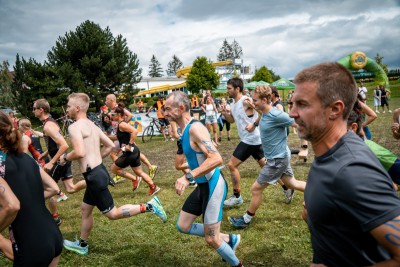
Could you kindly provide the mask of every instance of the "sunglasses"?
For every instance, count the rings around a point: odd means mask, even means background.
[[[113,116],[117,114],[118,113],[109,113],[111,117],[112,116]]]

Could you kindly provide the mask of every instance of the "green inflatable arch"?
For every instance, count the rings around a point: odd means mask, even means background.
[[[348,69],[352,71],[356,71],[362,69],[367,71],[372,72],[376,75],[374,79],[376,85],[383,85],[389,89],[390,87],[388,78],[385,72],[382,67],[373,60],[369,58],[362,52],[357,51],[350,54],[337,61]]]

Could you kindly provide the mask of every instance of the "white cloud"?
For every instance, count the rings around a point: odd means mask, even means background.
[[[383,61],[391,67],[400,68],[400,55],[397,50],[400,33],[400,10],[398,1],[346,1],[334,0],[327,2],[311,1],[288,1],[284,0],[277,2],[259,0],[249,1],[236,0],[226,1],[161,0],[151,1],[137,1],[122,0],[118,1],[92,0],[52,1],[48,0],[38,1],[10,1],[0,0],[0,61],[7,60],[13,65],[17,52],[26,59],[32,57],[41,63],[45,60],[48,52],[55,43],[58,37],[74,29],[87,19],[99,24],[102,28],[109,27],[114,35],[121,34],[127,39],[130,49],[137,54],[144,72],[146,74],[151,56],[155,55],[161,63],[164,70],[174,54],[178,56],[185,65],[190,65],[197,56],[203,56],[215,60],[224,38],[231,42],[235,39],[243,47],[244,63],[259,67],[265,65],[284,77],[292,77],[302,68],[323,61],[335,61],[349,53],[358,50],[362,51],[372,58],[378,53],[385,57]]]

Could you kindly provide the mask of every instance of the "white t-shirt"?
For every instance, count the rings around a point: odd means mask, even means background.
[[[236,124],[238,131],[239,136],[241,141],[249,145],[261,145],[261,140],[258,126],[253,132],[249,132],[245,129],[248,124],[254,123],[258,117],[258,113],[255,112],[253,117],[248,117],[244,110],[243,103],[244,100],[250,98],[246,96],[241,96],[243,97],[236,102],[231,105],[231,112]]]
[[[358,93],[362,98],[363,101],[367,100],[366,99],[367,88],[365,87],[359,87],[358,89]]]

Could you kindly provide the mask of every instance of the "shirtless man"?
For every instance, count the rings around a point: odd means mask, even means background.
[[[110,177],[108,172],[102,163],[102,159],[110,154],[114,146],[113,142],[91,121],[87,117],[87,110],[89,106],[89,96],[83,93],[73,93],[68,98],[67,112],[70,117],[77,121],[68,128],[73,148],[71,152],[63,154],[62,163],[74,160],[77,160],[80,169],[88,185],[81,205],[82,217],[80,240],[70,241],[64,239],[64,247],[69,250],[81,255],[86,255],[89,253],[88,242],[89,235],[93,226],[93,217],[92,213],[95,206],[110,220],[114,220],[126,218],[137,215],[141,213],[150,212],[158,216],[165,222],[167,217],[163,207],[158,197],[155,197],[147,203],[133,205],[129,203],[118,208],[114,206],[113,198],[108,188]],[[101,143],[104,147],[100,150]]]

